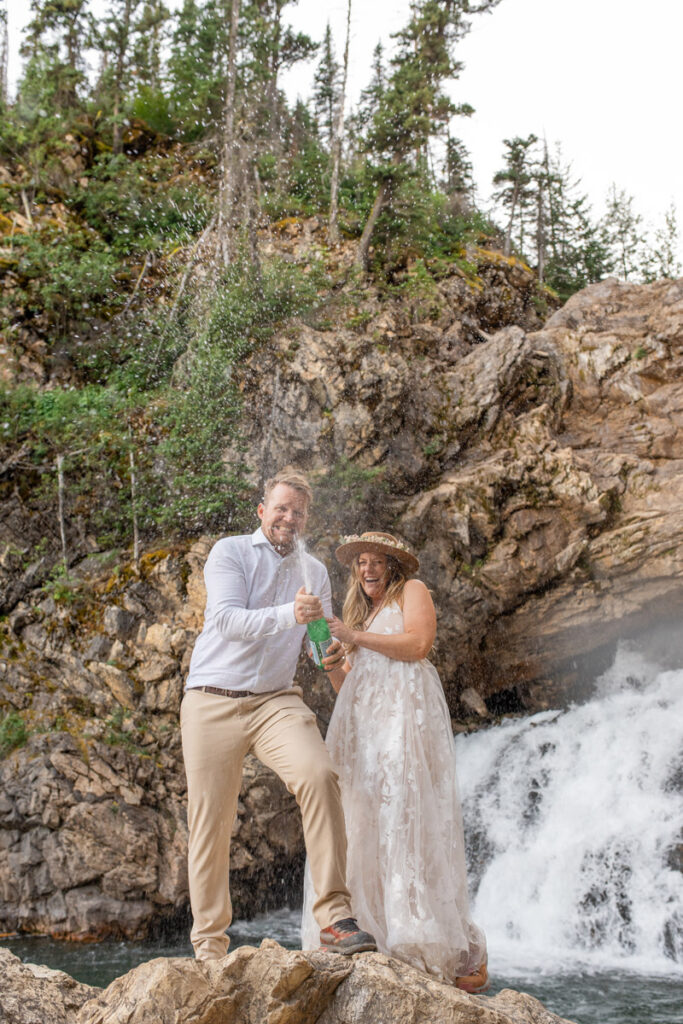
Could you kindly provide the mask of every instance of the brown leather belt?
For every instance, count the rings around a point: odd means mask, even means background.
[[[212,694],[234,698],[242,698],[256,695],[251,691],[239,691],[210,686],[200,686],[193,689]]]

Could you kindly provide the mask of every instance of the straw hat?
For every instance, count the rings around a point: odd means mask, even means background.
[[[419,560],[405,545],[391,534],[373,531],[364,533],[360,535],[352,535],[345,537],[342,544],[337,548],[335,553],[338,560],[343,565],[350,566],[355,556],[368,551],[391,556],[397,560],[407,573],[415,573],[419,568]]]

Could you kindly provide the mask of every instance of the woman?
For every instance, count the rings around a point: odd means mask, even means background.
[[[426,658],[436,635],[436,616],[429,591],[421,581],[409,578],[419,569],[418,559],[390,534],[373,532],[347,538],[336,552],[338,560],[352,569],[342,617],[328,620],[332,634],[345,645],[347,660],[328,674],[338,695],[326,740],[340,779],[348,837],[347,881],[356,914],[376,939],[379,950],[468,991],[483,991],[487,984],[485,938],[469,917],[461,812],[455,774],[455,753],[450,718],[438,674]],[[311,910],[315,895],[307,873],[304,898],[302,947],[315,948],[318,932]]]

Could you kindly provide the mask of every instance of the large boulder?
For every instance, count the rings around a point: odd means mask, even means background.
[[[65,973],[39,965],[24,963],[6,949],[0,947],[0,973],[2,980],[0,987],[0,1020],[5,1024],[73,1024],[80,1008],[99,991],[95,988],[79,983]]]
[[[185,959],[157,959],[135,968],[82,1007],[76,1024],[220,1024],[225,1021],[238,1021],[242,1024],[347,1024],[352,1021],[371,1021],[376,1024],[564,1024],[529,995],[506,990],[492,998],[470,996],[434,980],[396,960],[379,954],[363,954],[350,959],[318,952],[287,951],[271,940],[264,940],[260,949],[242,947],[222,960],[202,963]]]

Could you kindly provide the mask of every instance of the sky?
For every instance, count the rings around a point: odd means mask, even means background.
[[[502,0],[492,13],[472,18],[472,32],[461,42],[458,55],[466,68],[450,87],[454,101],[472,104],[476,113],[470,118],[455,118],[450,132],[465,142],[470,153],[480,202],[486,207],[490,200],[493,174],[503,165],[503,139],[534,133],[552,145],[559,142],[597,216],[604,212],[605,198],[612,182],[635,198],[635,208],[655,227],[663,223],[664,211],[674,202],[683,229],[683,134],[680,130],[680,100],[683,78],[680,42],[683,37],[683,5],[676,0],[566,0]],[[353,103],[369,80],[372,52],[379,38],[391,48],[390,34],[407,22],[410,0],[352,0],[349,101]],[[345,32],[346,0],[302,0],[285,11],[292,25],[320,40],[329,19],[340,59]],[[29,0],[15,0],[10,5],[11,83],[19,74],[19,30],[29,17]],[[286,72],[281,83],[291,98],[310,97],[315,61]],[[105,0],[95,0],[95,8],[103,9]],[[180,0],[171,0],[170,6],[178,7]]]

